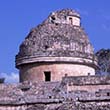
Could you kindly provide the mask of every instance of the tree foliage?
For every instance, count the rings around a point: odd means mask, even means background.
[[[100,73],[107,73],[108,74],[109,73],[110,75],[110,49],[102,49],[96,52],[96,57],[97,55],[99,68]]]

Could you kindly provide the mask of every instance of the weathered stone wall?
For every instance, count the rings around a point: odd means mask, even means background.
[[[27,108],[27,106],[25,105],[15,106],[7,105],[9,106],[4,106],[0,105],[0,110],[26,110]],[[31,110],[31,109],[30,108],[30,110]]]
[[[23,81],[45,81],[45,76],[44,72],[49,72],[47,71],[51,72],[51,81],[61,81],[62,79],[65,75],[65,74],[69,76],[80,76],[84,75],[87,76],[88,74],[93,75],[95,75],[95,71],[94,68],[84,65],[74,64],[66,63],[68,64],[64,63],[66,64],[62,63],[64,64],[60,63],[58,63],[54,64],[56,63],[44,64],[46,63],[42,64],[38,64],[37,62],[37,64],[33,63],[35,64],[30,64],[22,66],[20,69],[20,79],[21,83]]]
[[[108,76],[83,76],[81,77],[67,77],[63,78],[62,82],[29,82],[27,81],[22,83],[16,84],[0,84],[0,110],[110,110],[110,77]],[[70,90],[68,88],[69,86],[76,87]],[[90,88],[85,90],[84,88],[88,88],[86,87]],[[90,86],[91,88],[88,87]]]
[[[98,76],[94,75],[92,76],[90,75],[86,76],[69,76],[71,77],[67,76],[69,77],[65,77],[64,76],[63,81],[69,84],[76,85],[109,85],[110,83],[110,75],[101,76],[99,75],[100,76],[96,75]]]
[[[74,77],[68,77],[64,79],[67,83],[67,88],[68,90],[66,91],[73,91],[80,90],[78,91],[84,90],[82,91],[87,91],[92,92],[90,91],[94,92],[98,90],[105,89],[105,90],[109,88],[110,88],[110,83],[109,76],[101,76],[103,77],[99,76],[81,76],[77,77],[78,76]]]
[[[25,105],[19,106],[0,106],[0,110],[110,110],[110,103],[108,102],[101,103],[99,102],[94,102],[90,103],[92,102],[84,103],[79,103],[75,104],[73,103],[69,103],[65,102],[67,103],[62,104],[64,103],[60,104],[59,103],[53,104],[35,104],[24,106]]]
[[[80,84],[80,86],[74,85],[72,86],[68,86],[68,91],[73,91],[77,90],[81,91],[82,90],[91,92],[90,91],[96,92],[94,91],[97,91],[98,89],[102,89],[102,85],[85,85],[81,86]],[[106,89],[110,88],[110,85],[103,85],[103,89]]]

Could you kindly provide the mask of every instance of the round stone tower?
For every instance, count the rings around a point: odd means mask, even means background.
[[[76,12],[74,10],[68,9],[62,9],[64,10],[57,11],[50,14],[49,16],[43,23],[32,29],[20,46],[19,52],[16,56],[16,66],[20,71],[20,82],[27,81],[25,80],[32,81],[60,81],[65,75],[72,76],[78,76],[95,75],[95,68],[97,68],[97,61],[94,55],[93,48],[91,44],[88,39],[88,38],[80,24],[80,15]]]

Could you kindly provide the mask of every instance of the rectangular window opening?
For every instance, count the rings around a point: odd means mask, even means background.
[[[110,96],[110,93],[108,91],[107,96]]]
[[[45,71],[44,73],[45,77],[45,81],[51,81],[51,72],[49,71]]]
[[[69,19],[70,24],[73,24],[73,21],[71,17]]]

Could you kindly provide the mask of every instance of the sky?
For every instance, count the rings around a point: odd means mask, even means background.
[[[18,52],[19,50],[19,46],[25,38],[31,29],[41,23],[42,23],[42,21],[46,19],[49,14],[53,11],[59,10],[65,8],[69,8],[73,9],[77,11],[81,14],[81,19],[82,25],[87,33],[92,44],[95,50],[95,52],[102,48],[106,48],[104,49],[110,48],[110,0],[0,0],[0,76],[6,78],[6,82],[17,82],[19,78],[18,79],[18,75],[19,71],[15,68],[15,56]]]

